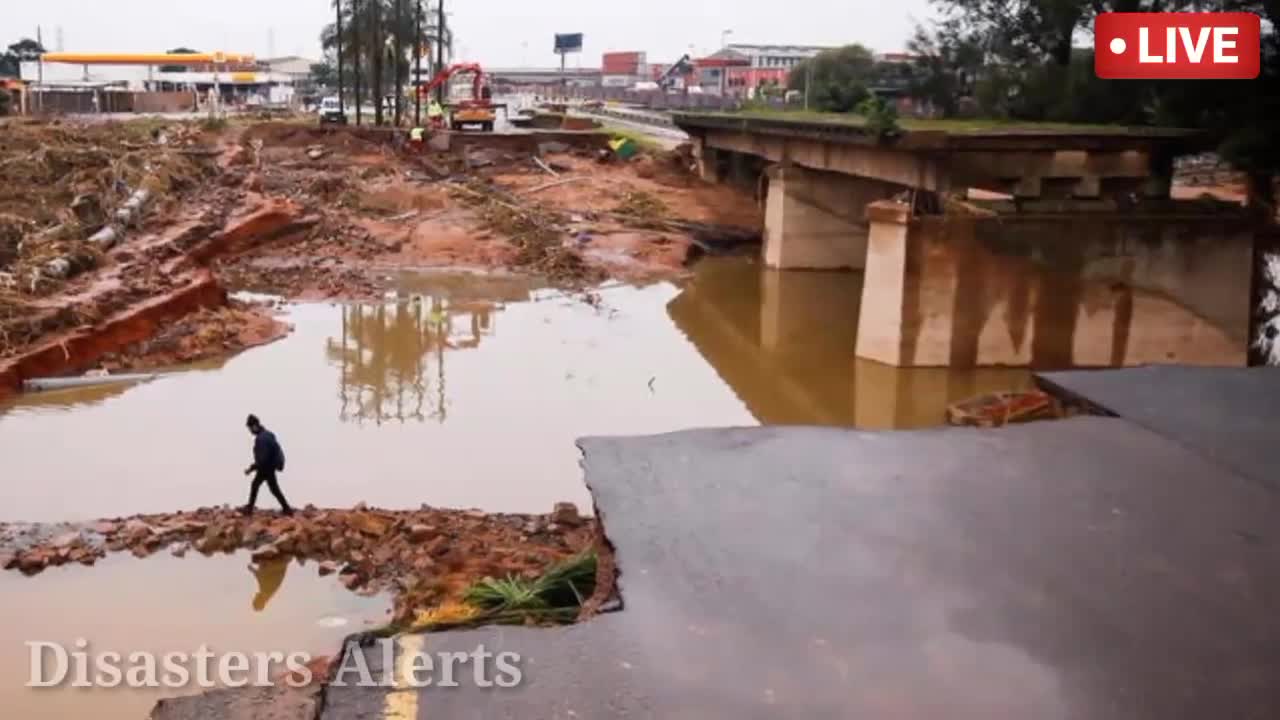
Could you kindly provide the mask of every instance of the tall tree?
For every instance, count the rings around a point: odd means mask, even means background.
[[[788,83],[790,89],[807,91],[811,106],[816,109],[832,112],[850,112],[869,96],[871,86],[875,78],[876,64],[873,53],[864,46],[855,44],[823,52],[796,65],[789,74]]]
[[[386,16],[385,9],[385,0],[372,0],[368,3],[369,11],[367,19],[368,24],[369,50],[371,58],[372,88],[375,112],[375,124],[379,126],[383,125],[383,80],[384,62],[386,53],[384,20]]]
[[[22,38],[17,42],[9,46],[7,50],[21,61],[34,61],[47,51],[39,42],[30,38]]]
[[[7,47],[7,51],[0,55],[0,75],[19,76],[22,62],[28,62],[38,60],[41,55],[47,51],[39,42],[30,38],[23,38]]]
[[[352,0],[344,0],[341,4],[342,18],[342,50],[344,67],[354,68],[359,58],[360,86],[372,89],[377,83],[386,88],[395,85],[397,77],[408,76],[413,54],[408,49],[420,45],[434,48],[440,40],[451,55],[453,43],[452,33],[446,28],[443,34],[438,32],[434,13],[424,13],[420,33],[415,12],[396,13],[395,0],[361,0],[358,4],[359,17],[354,16]],[[321,32],[322,47],[327,51],[337,52],[337,26],[336,19]],[[355,85],[354,71],[343,74],[346,86]]]
[[[931,0],[938,19],[918,28],[910,47],[918,56],[915,95],[929,100],[946,115],[960,111],[960,95],[971,97],[982,115],[1017,119],[1194,127],[1211,131],[1219,141],[1222,155],[1250,174],[1254,205],[1262,207],[1274,173],[1280,172],[1280,135],[1272,129],[1280,112],[1280,0]],[[1249,81],[1109,81],[1096,78],[1092,48],[1073,46],[1073,40],[1091,41],[1093,21],[1099,13],[1167,11],[1248,11],[1263,17],[1263,63],[1259,78]]]

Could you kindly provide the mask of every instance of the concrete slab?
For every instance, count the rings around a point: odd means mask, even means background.
[[[1141,368],[1101,371],[1074,371],[1037,374],[1037,381],[1048,390],[1074,396],[1171,439],[1276,490],[1280,485],[1280,368],[1211,368],[1155,366]]]
[[[1004,718],[1268,718],[1280,715],[1280,532],[1276,495],[1153,433],[1119,419],[1085,418],[992,431],[945,430],[893,433],[801,428],[694,431],[656,437],[584,440],[585,471],[609,536],[616,546],[625,610],[568,629],[498,628],[423,637],[426,651],[519,652],[524,683],[516,689],[477,688],[465,673],[458,688],[427,688],[409,707],[418,718]],[[383,717],[378,694],[329,687],[323,718]]]

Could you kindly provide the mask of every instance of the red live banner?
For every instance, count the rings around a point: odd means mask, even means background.
[[[1260,18],[1255,13],[1231,13],[1104,13],[1097,16],[1095,24],[1095,70],[1098,77],[1105,79],[1254,79],[1260,72],[1261,30]]]

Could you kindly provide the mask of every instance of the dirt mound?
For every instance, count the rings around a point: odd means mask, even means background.
[[[261,141],[264,147],[305,149],[315,146],[339,151],[363,153],[376,152],[391,141],[392,133],[373,129],[333,127],[280,122],[270,122],[251,126],[243,136],[243,142]]]
[[[162,367],[190,363],[209,358],[224,356],[271,342],[284,336],[289,332],[289,326],[276,318],[267,306],[233,301],[224,307],[203,309],[165,326],[153,337],[102,358],[99,366],[112,372]]]

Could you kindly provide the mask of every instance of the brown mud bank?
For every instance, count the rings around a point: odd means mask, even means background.
[[[205,555],[250,550],[256,563],[289,559],[315,562],[320,576],[337,574],[345,587],[361,594],[391,593],[394,604],[392,623],[405,626],[430,608],[459,603],[465,590],[485,577],[534,579],[554,564],[594,548],[603,554],[608,550],[593,519],[580,516],[571,504],[561,504],[548,515],[487,514],[482,512],[425,508],[413,511],[392,511],[360,507],[350,510],[305,509],[289,517],[262,511],[248,517],[228,507],[155,515],[141,515],[80,524],[46,525],[0,524],[0,567],[30,575],[73,562],[91,566],[111,552],[129,552],[140,558],[167,550],[176,556],[196,551]]]
[[[0,144],[0,323],[0,395],[14,392],[25,379],[103,369],[157,366],[232,352],[281,335],[281,326],[262,332],[264,313],[194,313],[226,306],[228,292],[247,290],[298,300],[373,298],[387,291],[393,271],[438,268],[514,271],[540,275],[561,288],[586,288],[607,278],[644,281],[675,276],[710,236],[735,243],[757,239],[761,222],[754,198],[700,183],[689,175],[687,152],[620,160],[605,151],[607,136],[577,132],[500,135],[439,134],[424,148],[409,147],[403,133],[371,128],[328,128],[275,122],[210,131],[197,125],[150,122],[83,127],[25,122]],[[154,337],[161,328],[184,318],[186,332],[177,344]],[[241,333],[232,327],[241,321],[255,328]]]

